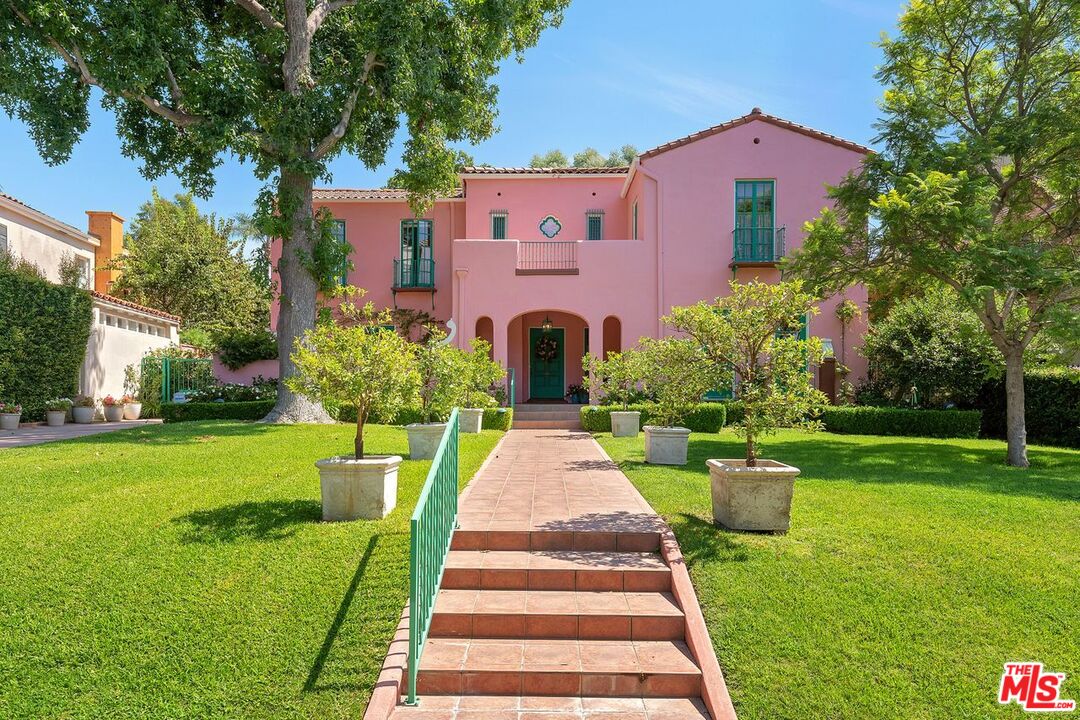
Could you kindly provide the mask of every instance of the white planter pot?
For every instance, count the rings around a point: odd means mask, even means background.
[[[726,527],[739,530],[786,531],[790,528],[790,513],[795,479],[800,473],[799,469],[776,461],[757,459],[757,467],[747,467],[745,460],[721,459],[709,459],[707,463],[710,475],[713,512],[714,520]]]
[[[74,422],[78,424],[88,424],[93,422],[95,414],[95,407],[76,406],[72,408],[72,417]]]
[[[636,411],[614,411],[610,413],[612,435],[615,437],[637,437],[640,425],[640,412]]]
[[[106,422],[121,422],[124,418],[124,405],[113,405],[111,406],[104,406],[103,411]]]
[[[0,415],[0,429],[5,430],[16,430],[18,429],[21,416],[21,413],[4,413]]]
[[[410,460],[428,460],[433,459],[446,428],[447,423],[414,423],[406,426],[408,438]]]
[[[644,426],[645,440],[645,463],[667,465],[685,465],[687,461],[688,440],[691,431],[687,428],[677,427]]]
[[[320,476],[323,521],[346,521],[358,519],[382,519],[396,506],[398,470],[402,457],[396,456],[368,456],[362,459],[356,459],[351,456],[342,456],[316,461]]]
[[[482,429],[482,423],[484,410],[481,408],[465,408],[459,410],[459,430],[463,433],[480,433]]]
[[[65,411],[46,411],[46,422],[47,426],[54,427],[61,426],[65,424],[67,412]]]
[[[131,420],[136,420],[140,419],[142,403],[140,402],[133,402],[131,403],[127,403],[124,407],[124,419]]]

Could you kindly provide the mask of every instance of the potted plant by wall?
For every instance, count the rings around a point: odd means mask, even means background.
[[[661,339],[643,338],[639,343],[641,350],[641,372],[645,391],[649,396],[649,413],[654,424],[644,426],[645,442],[645,462],[651,464],[686,465],[690,430],[680,425],[694,404],[700,401],[703,395],[719,384],[714,377],[715,371],[705,360],[700,346],[687,339],[670,337]]]
[[[102,401],[103,412],[106,422],[121,422],[124,418],[124,401],[121,399],[117,399],[108,394]]]
[[[124,392],[125,390],[124,403],[124,418],[128,420],[138,420],[141,415],[142,406],[141,397],[141,381],[139,364],[129,364],[125,369]]]
[[[583,360],[583,366],[589,387],[593,395],[599,397],[603,404],[619,404],[623,409],[610,412],[612,436],[617,437],[636,437],[640,427],[640,411],[629,411],[629,405],[640,393],[642,367],[640,355],[636,350],[630,349],[625,351],[609,353],[606,359],[602,360],[592,355],[587,355]]]
[[[73,421],[77,424],[88,424],[93,422],[96,410],[95,399],[90,396],[81,395],[74,398],[71,412]]]
[[[470,342],[471,350],[462,354],[460,391],[459,430],[465,433],[477,433],[481,432],[484,409],[496,405],[489,389],[504,378],[505,372],[499,365],[490,359],[490,344],[482,338],[475,338]]]
[[[702,348],[710,366],[736,372],[739,379],[739,399],[743,407],[743,418],[732,427],[745,441],[745,459],[708,459],[714,520],[730,529],[784,531],[790,527],[790,513],[795,479],[800,470],[775,460],[760,458],[759,440],[783,427],[799,426],[814,430],[819,424],[810,419],[827,401],[826,395],[813,387],[813,376],[809,368],[822,360],[823,350],[820,338],[797,339],[797,329],[808,315],[817,313],[814,296],[803,291],[801,281],[768,284],[755,281],[747,284],[731,283],[731,294],[714,302],[674,308],[668,322]]]
[[[373,455],[365,453],[364,428],[369,416],[392,417],[414,399],[419,382],[414,354],[404,339],[395,332],[382,327],[390,322],[388,312],[375,312],[370,302],[359,308],[352,299],[363,297],[364,291],[349,287],[341,292],[346,299],[340,307],[343,320],[322,322],[297,340],[291,356],[298,374],[285,379],[290,389],[328,406],[352,406],[356,408],[356,429],[352,454],[317,460],[320,476],[323,520],[330,521],[383,518],[396,506],[398,469],[402,459],[400,455]]]
[[[59,398],[46,401],[44,406],[47,426],[53,427],[65,425],[68,411],[72,408],[72,400],[65,398]]]
[[[21,405],[9,402],[0,401],[0,429],[7,430],[18,430],[22,409]]]
[[[446,343],[446,333],[431,325],[421,341],[409,345],[413,352],[419,377],[418,398],[422,422],[406,425],[410,459],[433,459],[446,427],[446,423],[439,421],[448,415],[452,408],[454,398],[458,396],[463,353],[458,349]]]

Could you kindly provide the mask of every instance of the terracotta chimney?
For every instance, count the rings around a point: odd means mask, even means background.
[[[119,275],[119,271],[107,268],[110,261],[123,252],[123,218],[110,211],[86,211],[88,218],[88,233],[100,239],[100,246],[95,249],[95,290],[104,293],[110,293],[111,284]]]

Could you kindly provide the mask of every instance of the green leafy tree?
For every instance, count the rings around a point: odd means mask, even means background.
[[[690,306],[675,307],[665,321],[688,337],[706,358],[705,366],[718,376],[730,381],[732,371],[739,379],[739,396],[745,415],[733,428],[745,439],[747,466],[756,467],[760,438],[787,426],[817,427],[809,418],[828,401],[826,396],[814,387],[809,365],[820,363],[823,355],[820,338],[797,339],[795,331],[808,314],[816,314],[815,297],[803,290],[801,281],[772,284],[753,281],[746,284],[732,282],[730,295]]]
[[[529,162],[530,167],[542,168],[559,167],[569,167],[569,162],[567,156],[560,150],[554,149],[542,154],[534,154]]]
[[[293,340],[315,325],[318,286],[344,261],[347,248],[332,242],[328,214],[312,212],[313,180],[327,177],[329,161],[343,152],[357,156],[368,168],[380,166],[400,124],[408,129],[402,182],[418,211],[455,184],[454,154],[446,145],[451,142],[477,143],[493,134],[497,88],[492,81],[502,60],[535,44],[544,28],[558,24],[568,0],[523,0],[372,3],[355,0],[234,0],[227,2],[136,0],[22,0],[0,3],[0,47],[18,50],[0,53],[0,107],[25,122],[46,162],[63,163],[89,124],[88,104],[93,87],[103,93],[105,106],[114,111],[125,154],[142,159],[147,178],[174,171],[188,187],[203,196],[213,188],[213,171],[227,154],[251,163],[258,178],[268,181],[257,205],[263,235],[282,238],[278,332],[280,377],[293,375]],[[282,384],[270,421],[305,421],[329,419],[324,410]]]
[[[421,341],[411,344],[419,376],[418,394],[423,422],[430,423],[448,414],[451,410],[455,400],[461,393],[460,385],[463,379],[463,366],[467,359],[461,350],[445,342],[447,334],[436,326],[427,326],[425,338]]]
[[[458,395],[457,400],[465,408],[487,407],[494,404],[493,387],[505,378],[505,370],[491,359],[491,344],[482,338],[475,338],[470,341],[470,350],[462,353],[459,369]]]
[[[182,316],[186,329],[197,328],[207,331],[229,328],[250,328],[267,320],[265,309],[266,296],[255,282],[245,261],[241,242],[233,238],[231,223],[200,213],[190,194],[178,195],[173,201],[160,197],[155,190],[151,200],[142,205],[125,239],[125,252],[116,257],[110,265],[121,272],[111,289],[117,296]]]
[[[932,280],[953,288],[978,319],[1005,362],[1006,377],[1008,464],[1027,467],[1023,372],[1025,352],[1041,332],[1055,325],[1080,323],[1080,115],[1080,6],[1073,0],[940,0],[911,4],[900,19],[898,37],[883,40],[885,60],[877,75],[887,87],[879,130],[886,152],[870,158],[862,169],[830,192],[837,205],[808,225],[808,238],[791,269],[818,287],[831,290],[858,279],[874,284],[887,297],[898,284]]]
[[[636,147],[627,143],[620,148],[612,150],[609,154],[605,162],[606,167],[630,166],[639,153]]]
[[[606,163],[605,157],[596,149],[592,147],[588,147],[580,152],[575,154],[572,161],[574,168],[597,168],[604,167]]]
[[[554,149],[542,154],[533,154],[529,166],[541,168],[564,167],[587,168],[617,167],[630,165],[638,154],[637,149],[632,145],[628,144],[613,150],[606,157],[593,147],[588,147],[574,155],[572,163],[560,149]]]
[[[641,353],[633,349],[609,353],[605,360],[589,354],[583,357],[583,369],[589,391],[603,402],[620,404],[625,412],[633,400],[641,394],[641,388],[643,369]]]
[[[710,366],[700,345],[688,338],[642,338],[639,342],[640,352],[639,369],[645,391],[647,395],[651,422],[664,427],[674,427],[684,422],[687,415],[694,405],[700,402],[705,393],[717,386],[723,375],[714,366]]]
[[[454,155],[453,164],[455,173],[462,172],[465,168],[476,166],[476,162],[472,154],[461,150],[453,150]],[[386,183],[386,188],[394,188],[403,189],[407,187],[407,170],[399,168],[390,177]]]
[[[366,291],[348,286],[341,291],[342,298],[339,321],[321,323],[298,339],[292,357],[298,372],[285,380],[293,391],[323,405],[355,407],[357,413],[354,455],[358,460],[364,457],[364,427],[369,417],[392,417],[414,399],[420,380],[413,351],[400,335],[383,327],[389,320],[388,313],[376,311],[370,302],[357,306]]]

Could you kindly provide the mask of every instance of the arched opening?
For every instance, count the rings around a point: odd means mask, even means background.
[[[584,318],[574,313],[553,309],[540,309],[518,315],[509,321],[506,328],[507,338],[507,366],[515,371],[515,402],[566,403],[570,387],[582,384],[582,356],[587,352],[589,327]]]
[[[492,319],[487,316],[483,316],[477,319],[475,327],[475,337],[485,339],[489,345],[489,356],[494,360],[494,328]]]
[[[615,316],[608,316],[603,320],[602,337],[602,345],[603,359],[607,360],[608,354],[621,352],[621,322],[619,318]]]

